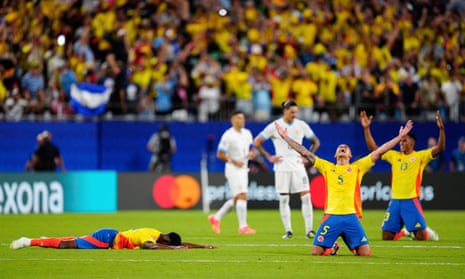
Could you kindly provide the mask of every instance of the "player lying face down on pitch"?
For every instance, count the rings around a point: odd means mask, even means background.
[[[72,236],[68,237],[50,237],[32,238],[22,237],[14,241],[10,244],[10,248],[17,249],[36,246],[38,247],[64,249],[185,249],[200,248],[213,249],[217,247],[213,245],[207,245],[183,242],[180,235],[174,232],[166,233],[161,233],[158,229],[147,228],[133,229],[125,231],[120,231],[110,228],[102,228],[88,235],[77,237]]]

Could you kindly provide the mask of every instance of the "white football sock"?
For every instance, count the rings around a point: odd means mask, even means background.
[[[311,197],[309,193],[306,194],[302,196],[301,197],[301,205],[302,215],[304,219],[305,229],[306,229],[305,233],[307,233],[312,230],[313,230],[313,208],[311,202]]]
[[[291,221],[291,212],[290,208],[289,203],[290,198],[289,195],[279,195],[279,201],[280,199],[279,207],[281,219],[284,226],[286,232],[288,231],[292,232]]]
[[[229,211],[234,205],[233,199],[229,199],[231,200],[226,201],[218,211],[215,215],[215,219],[217,220],[221,220]]]
[[[245,226],[247,226],[247,201],[245,200],[240,200],[240,199],[236,201],[236,211],[238,219],[239,224],[239,228],[241,228]]]

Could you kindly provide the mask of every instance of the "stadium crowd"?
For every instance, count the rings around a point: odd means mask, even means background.
[[[299,106],[301,118],[307,121],[345,121],[355,119],[362,109],[382,120],[399,120],[434,121],[438,109],[446,121],[465,122],[465,0],[411,1],[394,0],[334,1],[312,0],[192,0],[99,0],[53,0],[31,1],[2,1],[0,12],[0,112],[4,120],[37,119],[68,119],[76,116],[73,105],[73,83],[103,84],[112,90],[105,112],[100,117],[109,118],[183,120],[226,120],[233,109],[241,109],[251,120],[266,121],[279,115],[282,102],[292,97]]]

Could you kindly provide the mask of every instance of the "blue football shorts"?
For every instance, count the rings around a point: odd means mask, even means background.
[[[89,235],[84,236],[76,238],[77,249],[107,249],[112,248],[114,240],[118,232],[117,230],[108,228],[103,228],[105,229],[100,229]]]
[[[418,198],[413,199],[407,199],[403,200],[393,199],[391,200],[387,209],[385,213],[383,222],[382,226],[382,230],[391,232],[396,233],[401,231],[403,225],[405,225],[406,229],[411,232],[419,230],[422,230],[426,228],[426,223],[422,207]]]
[[[313,244],[319,246],[327,248],[332,247],[335,242],[340,235],[349,247],[351,249],[364,245],[368,244],[368,239],[364,230],[356,214],[342,215],[332,215],[329,214],[325,215],[315,236]]]

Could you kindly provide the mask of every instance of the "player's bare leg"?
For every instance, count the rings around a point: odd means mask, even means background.
[[[366,244],[355,248],[356,254],[354,255],[359,256],[371,256],[371,250],[368,244]]]
[[[330,249],[325,247],[314,245],[312,247],[312,256],[323,256],[324,254],[326,249]]]
[[[427,227],[426,229],[422,230],[414,231],[415,239],[418,240],[431,240],[435,241],[439,240],[439,237],[437,233],[433,230],[431,228]]]
[[[333,256],[337,255],[338,251],[340,247],[338,243],[336,242],[335,242],[332,247],[325,247],[314,245],[312,248],[312,256]]]
[[[77,248],[77,244],[75,239],[70,239],[66,240],[61,240],[59,244],[58,249],[75,249]]]
[[[396,233],[387,231],[382,231],[382,240],[394,240]]]

